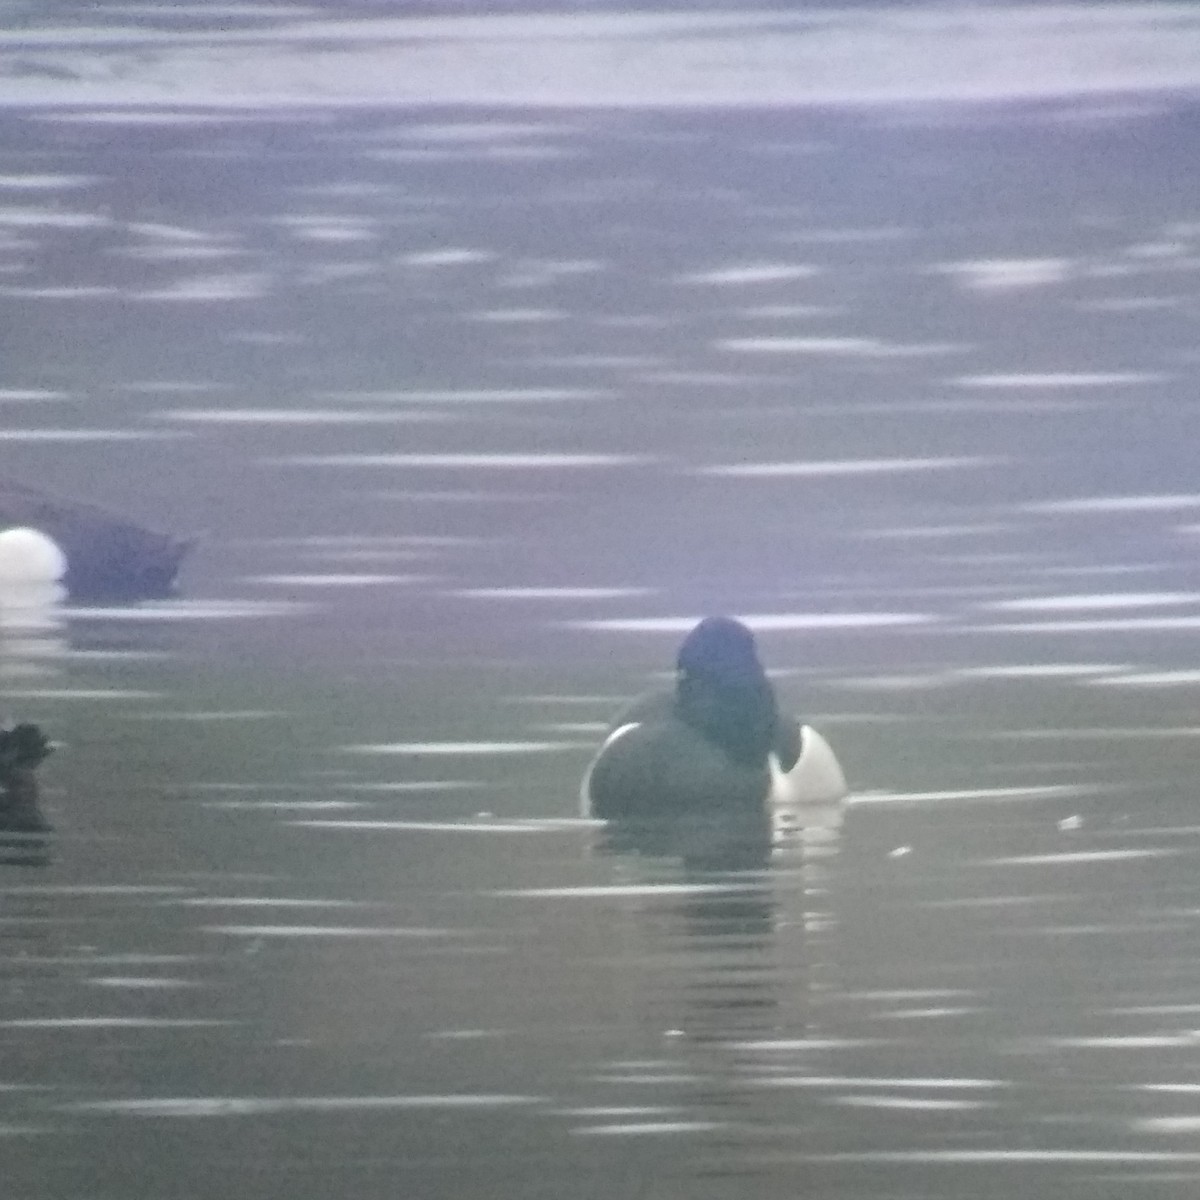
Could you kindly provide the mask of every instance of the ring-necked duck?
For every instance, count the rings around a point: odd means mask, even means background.
[[[845,797],[848,790],[841,767],[824,737],[791,715],[780,712],[773,688],[759,660],[753,634],[744,624],[727,617],[707,617],[686,636],[678,654],[674,691],[653,694],[636,701],[619,715],[584,776],[580,795],[585,813],[605,819],[703,811],[726,812],[769,805],[833,805]]]
[[[4,548],[5,563],[12,562],[17,570],[36,553],[30,533],[54,544],[66,570],[58,572],[72,599],[157,598],[171,595],[182,561],[193,546],[194,539],[181,539],[144,527],[93,504],[60,499],[13,482],[0,480],[0,530],[8,530],[10,535],[21,529],[20,536]]]

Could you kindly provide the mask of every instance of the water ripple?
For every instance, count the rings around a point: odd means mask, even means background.
[[[542,1103],[544,1098],[530,1095],[494,1093],[375,1095],[369,1096],[171,1097],[79,1102],[62,1106],[61,1111],[154,1118],[219,1118],[267,1115],[292,1112],[336,1113],[381,1110],[448,1110],[491,1109]]]
[[[733,478],[828,478],[963,469],[1003,465],[1006,460],[990,456],[959,456],[928,458],[884,458],[747,463],[716,465],[697,469],[696,474]]]
[[[377,453],[358,452],[341,454],[301,454],[270,458],[263,461],[277,465],[315,465],[322,466],[427,468],[446,470],[507,470],[511,471],[579,469],[643,465],[654,460],[645,456],[616,454],[563,453]]]

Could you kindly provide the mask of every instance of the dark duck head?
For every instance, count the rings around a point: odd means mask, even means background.
[[[745,625],[731,618],[718,616],[704,619],[686,637],[677,656],[676,705],[679,718],[740,766],[763,768],[776,739],[779,718],[774,691],[759,660],[753,634]]]

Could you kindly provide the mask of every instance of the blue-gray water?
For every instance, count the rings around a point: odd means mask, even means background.
[[[12,1197],[726,1197],[1194,1196],[1200,1172],[1200,999],[1195,762],[1200,604],[1195,335],[1200,264],[1200,110],[1181,89],[1193,19],[1167,5],[1106,9],[1088,42],[1085,11],[962,9],[861,28],[861,68],[836,104],[837,71],[775,102],[741,29],[707,28],[720,102],[697,107],[695,45],[639,65],[605,31],[511,26],[511,38],[567,38],[555,105],[528,71],[488,76],[488,26],[440,105],[402,104],[404,78],[433,79],[433,60],[382,62],[371,28],[330,22],[328,53],[278,15],[241,5],[198,47],[163,9],[136,5],[7,35],[0,50],[12,89],[0,116],[0,465],[3,475],[107,503],[149,524],[203,535],[174,602],[0,617],[5,715],[40,721],[62,746],[41,771],[55,834],[45,863],[12,845],[0,870],[0,1167]],[[785,838],[769,855],[701,839],[616,840],[576,816],[579,773],[616,705],[666,672],[682,629],[712,610],[748,615],[784,694],[833,741],[857,791],[839,831]],[[905,90],[885,65],[931,36],[948,50]],[[967,105],[978,41],[998,47],[980,103]],[[1066,44],[1077,54],[1069,80],[1038,67]],[[501,109],[484,103],[490,86],[528,96]]]

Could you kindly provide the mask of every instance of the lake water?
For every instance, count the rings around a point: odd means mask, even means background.
[[[1200,823],[1195,784],[1200,618],[1196,317],[1200,294],[1200,18],[1189,5],[861,9],[827,15],[348,20],[312,7],[57,9],[54,26],[14,18],[0,43],[0,462],[4,476],[107,503],[149,525],[202,535],[173,601],[0,618],[4,710],[43,725],[61,746],[41,771],[54,835],[44,855],[9,844],[0,871],[0,1156],[7,1193],[22,1200],[383,1197],[1129,1197],[1194,1196],[1200,1175]],[[578,817],[577,781],[609,718],[626,697],[663,681],[683,630],[709,611],[745,615],[785,696],[834,743],[856,791],[839,828],[788,832],[771,850],[699,830],[624,838]]]

